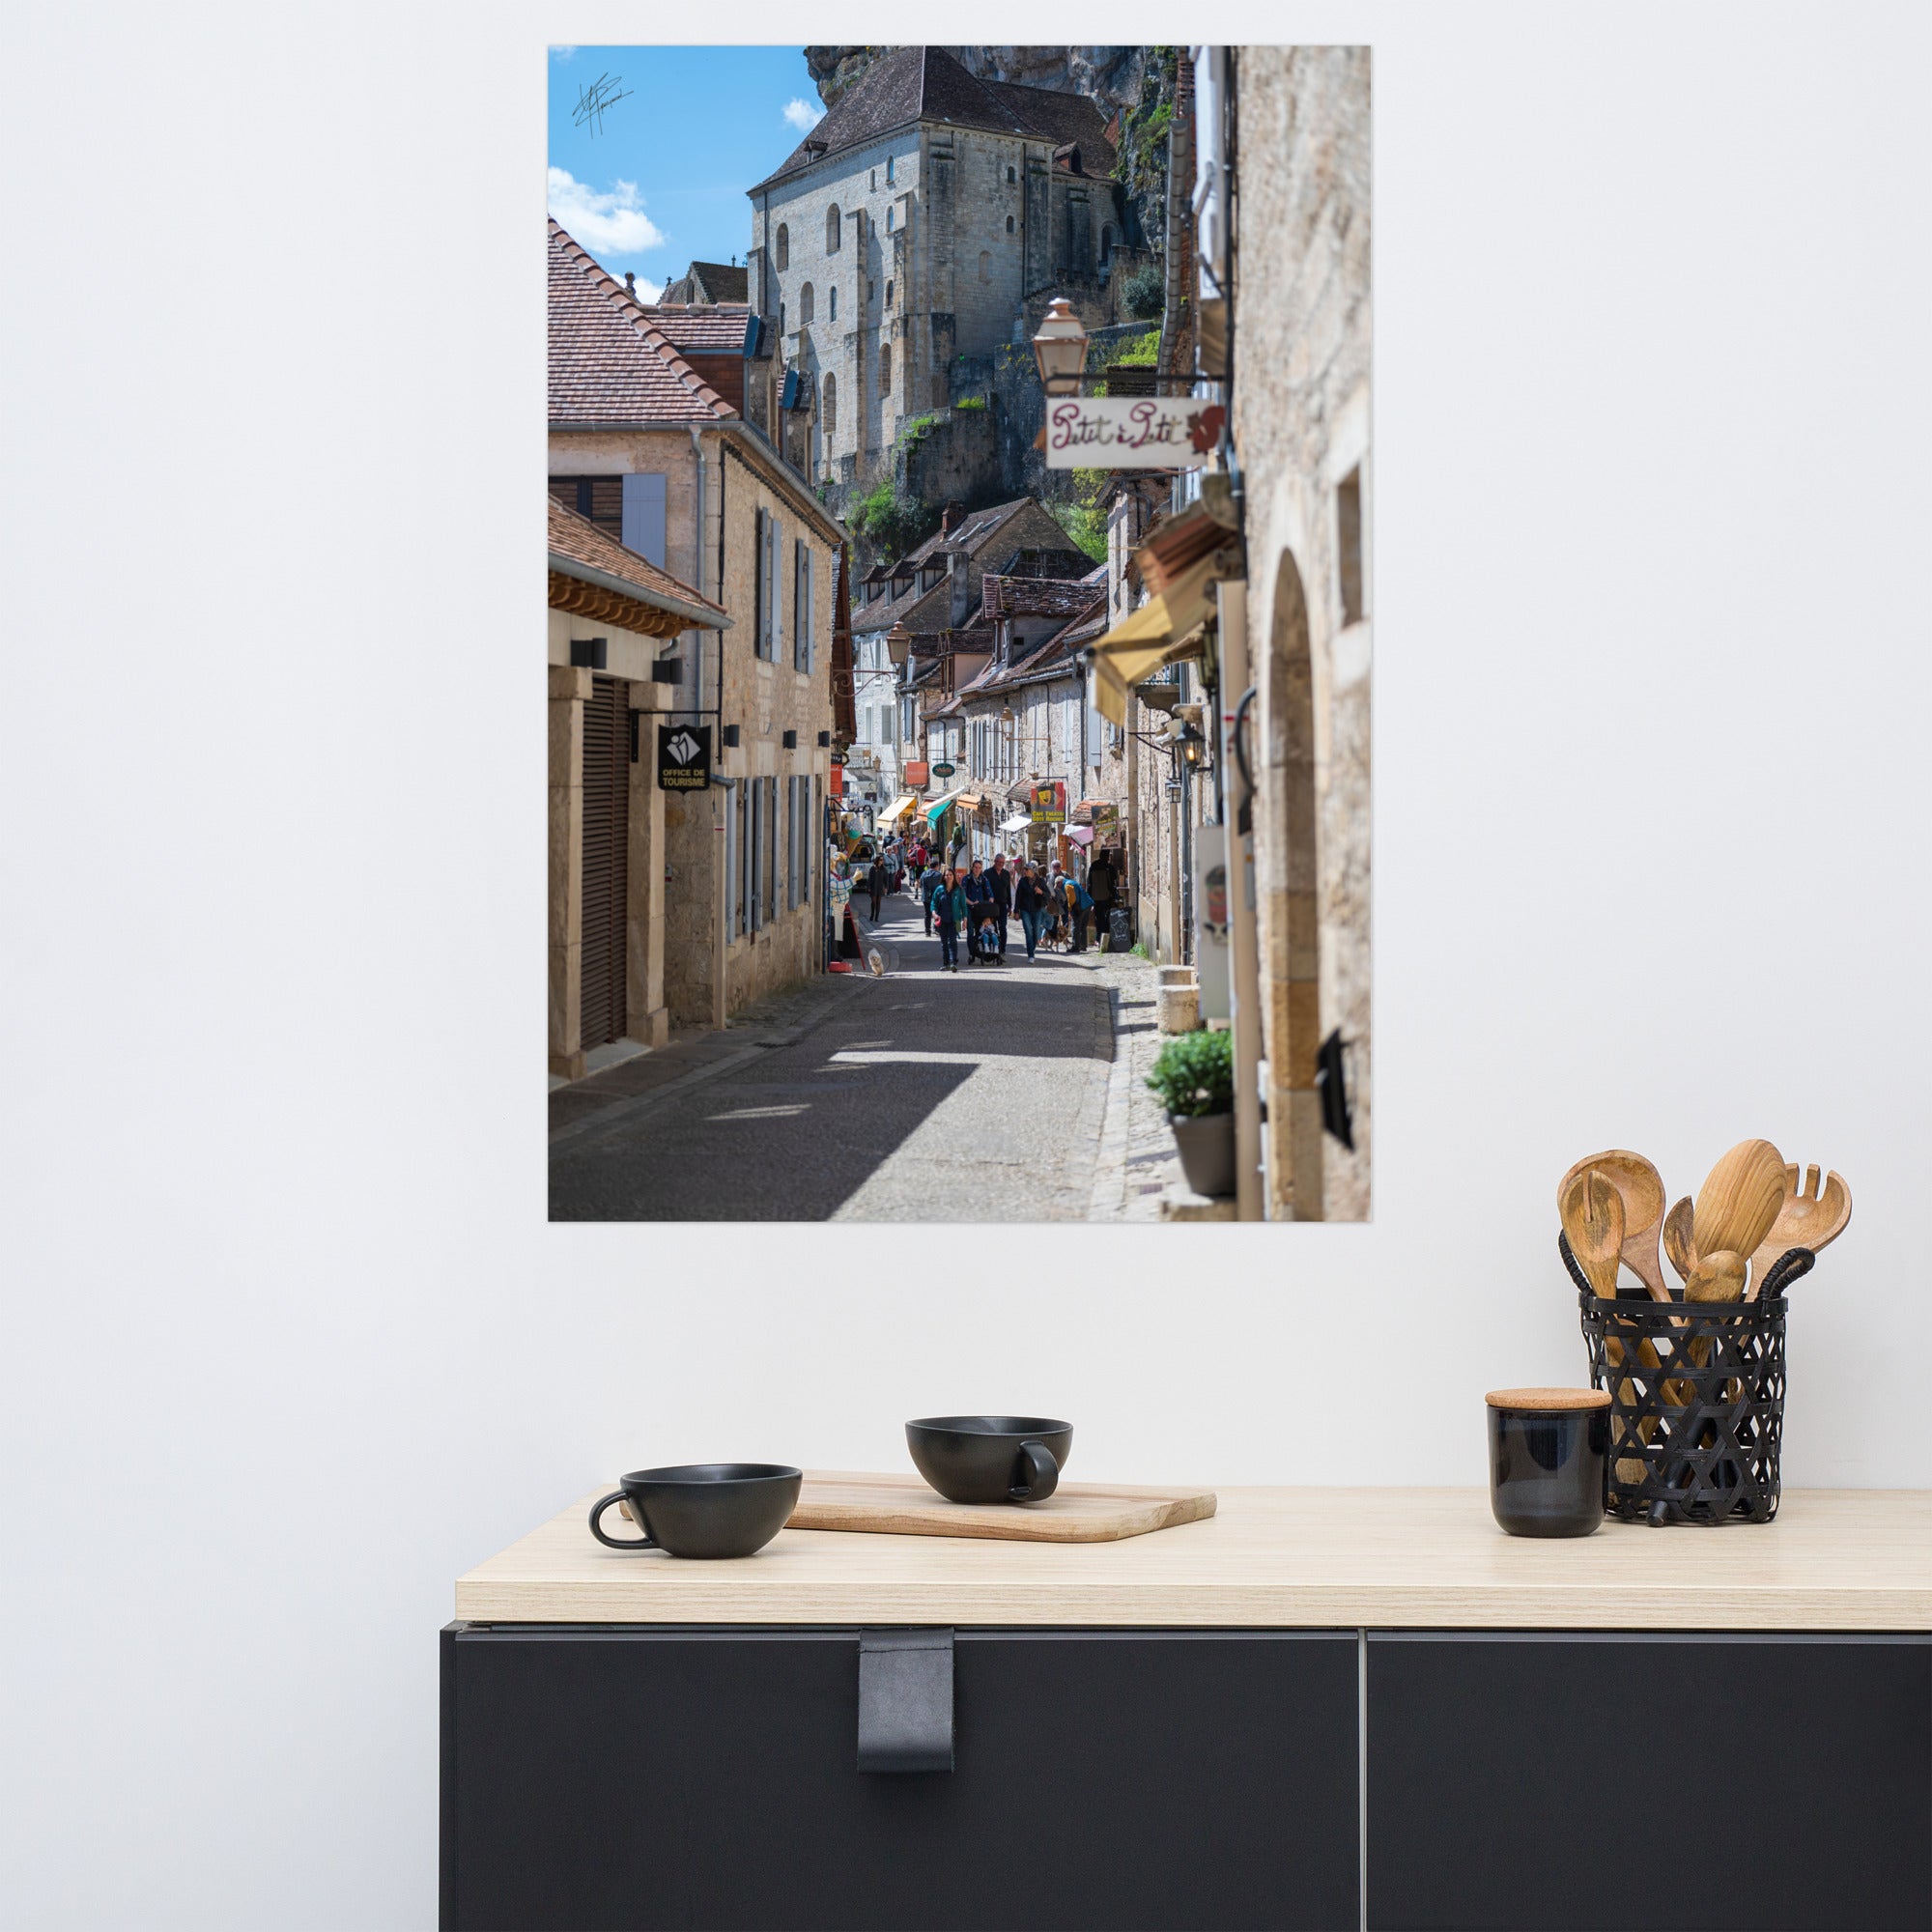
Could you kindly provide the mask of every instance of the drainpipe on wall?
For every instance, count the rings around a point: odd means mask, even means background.
[[[1236,744],[1236,730],[1249,723],[1239,712],[1253,709],[1245,582],[1223,580],[1218,585],[1220,762],[1226,774],[1229,941],[1232,954],[1231,991],[1238,1220],[1255,1222],[1265,1218],[1265,1197],[1263,1183],[1259,1072],[1263,1038],[1252,823],[1255,793]]]

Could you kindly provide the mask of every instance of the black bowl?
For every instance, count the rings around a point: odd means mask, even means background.
[[[600,1542],[619,1549],[660,1548],[672,1556],[705,1559],[743,1557],[753,1554],[776,1537],[797,1504],[803,1471],[787,1465],[730,1463],[672,1466],[631,1472],[620,1479],[620,1488],[600,1499],[590,1512],[590,1527]],[[604,1532],[600,1520],[607,1508],[622,1500],[642,1533],[641,1540],[613,1538]]]
[[[937,1492],[953,1502],[977,1504],[1038,1501],[1052,1495],[1070,1451],[1073,1425],[1060,1420],[1007,1416],[954,1416],[919,1419],[905,1424],[909,1451],[919,1472]]]

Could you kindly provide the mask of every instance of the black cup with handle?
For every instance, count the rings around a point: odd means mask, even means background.
[[[792,1466],[747,1463],[724,1463],[670,1466],[631,1472],[620,1478],[620,1487],[598,1500],[588,1515],[591,1532],[605,1546],[621,1550],[660,1549],[670,1556],[703,1559],[749,1557],[776,1537],[797,1504],[803,1472]],[[601,1520],[607,1509],[621,1503],[641,1533],[640,1538],[621,1539],[606,1533]]]
[[[1045,1500],[1053,1494],[1071,1448],[1072,1425],[1063,1421],[1034,1417],[993,1416],[927,1417],[905,1425],[911,1458],[923,1478],[947,1500],[971,1504],[1026,1503]]]

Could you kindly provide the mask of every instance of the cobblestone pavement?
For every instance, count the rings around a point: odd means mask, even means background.
[[[1156,1047],[1153,969],[1136,955],[1045,954],[1029,964],[1015,920],[1007,963],[945,973],[914,901],[895,895],[867,938],[887,958],[887,974],[825,975],[738,1014],[724,1032],[699,1031],[550,1094],[550,1209],[553,1220],[829,1219],[955,1222],[1156,1219],[1155,1196],[1177,1171],[1165,1121],[1142,1078]]]

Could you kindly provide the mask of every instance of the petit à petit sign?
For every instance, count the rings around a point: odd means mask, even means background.
[[[1049,401],[1043,438],[1047,467],[1058,469],[1201,469],[1217,444],[1225,419],[1225,409],[1196,397],[1056,397]]]

